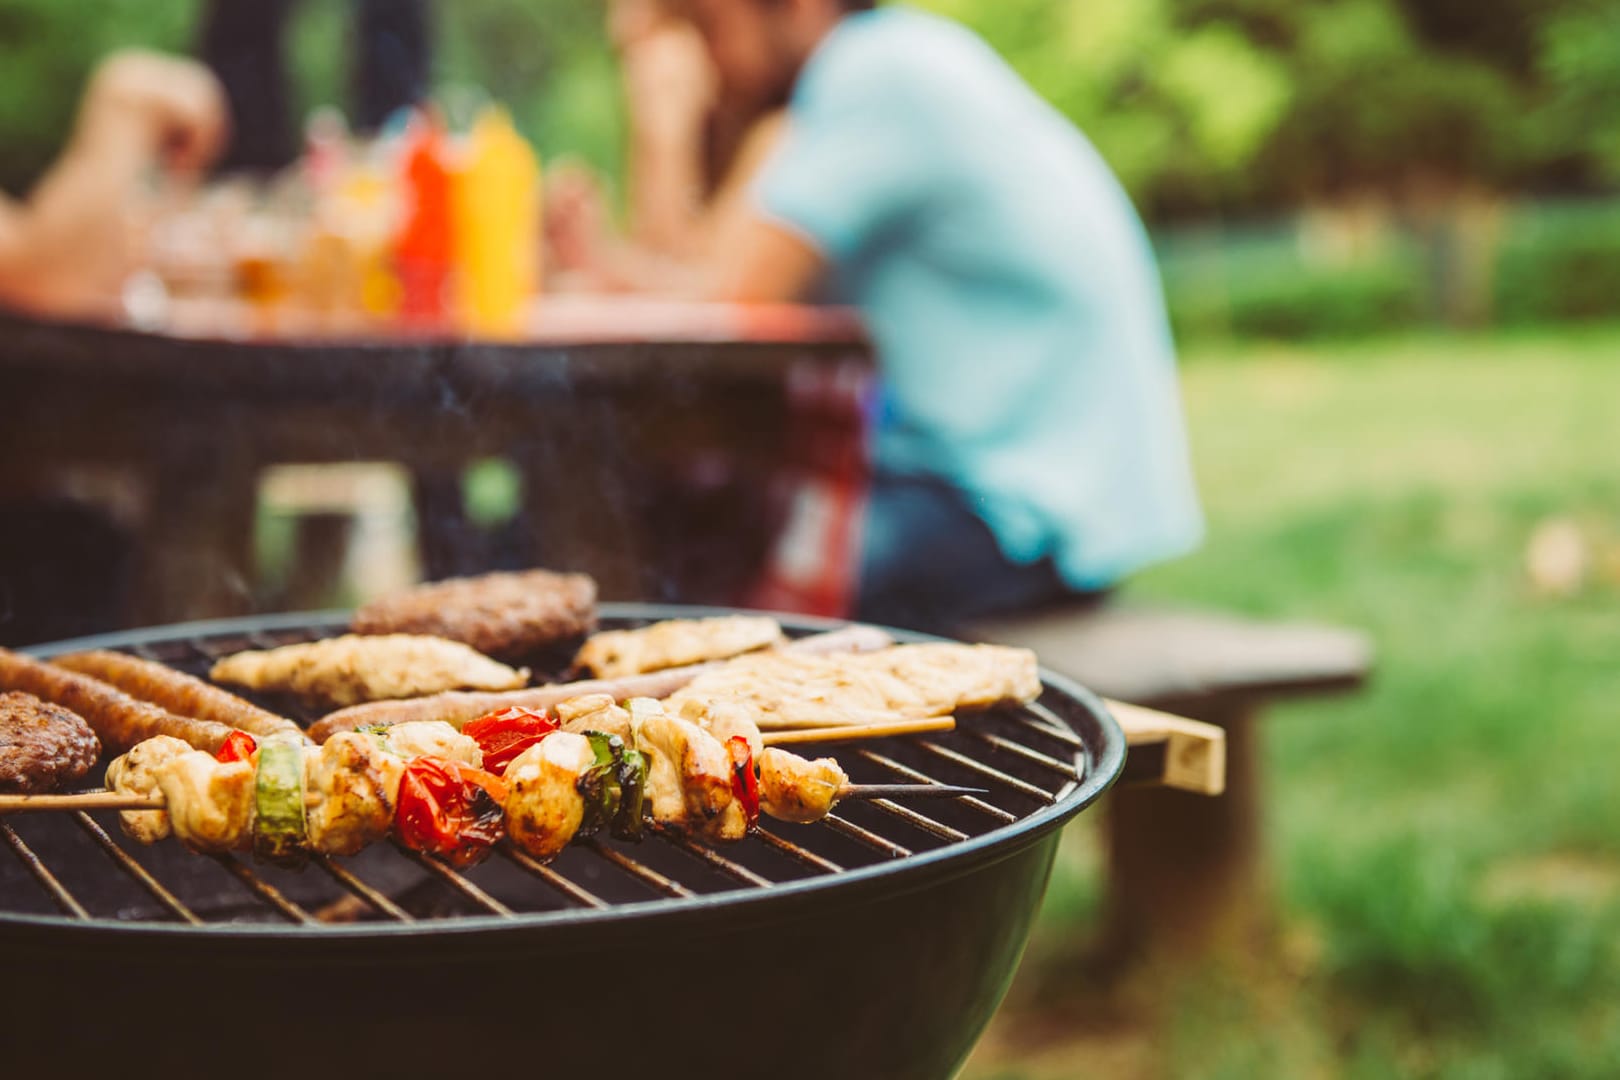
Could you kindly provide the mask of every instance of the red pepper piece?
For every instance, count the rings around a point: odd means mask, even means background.
[[[216,759],[221,762],[250,761],[257,748],[256,740],[249,733],[238,730],[230,733],[216,754]]]
[[[416,758],[406,765],[400,786],[395,817],[395,833],[402,844],[411,849],[441,856],[457,867],[468,866],[482,858],[503,833],[506,784],[496,775],[441,758],[425,756]]]
[[[498,776],[503,775],[510,762],[520,754],[559,729],[560,725],[543,712],[516,707],[511,707],[466,723],[461,732],[477,741],[483,753],[484,768]]]
[[[734,798],[741,804],[745,812],[748,827],[752,829],[757,823],[760,813],[760,801],[758,779],[751,748],[746,737],[734,736],[727,740],[727,749],[732,765],[732,790]]]

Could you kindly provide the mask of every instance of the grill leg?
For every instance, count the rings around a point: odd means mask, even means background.
[[[1266,945],[1275,927],[1261,831],[1258,711],[1253,700],[1219,704],[1199,711],[1195,718],[1221,725],[1227,732],[1227,789],[1223,797],[1213,798],[1157,787],[1120,788],[1111,796],[1107,821],[1109,851],[1108,954],[1116,960],[1155,968],[1217,953],[1247,954]]]

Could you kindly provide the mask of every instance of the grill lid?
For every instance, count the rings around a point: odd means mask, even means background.
[[[963,716],[954,732],[827,748],[857,783],[960,783],[988,789],[987,796],[928,800],[920,809],[889,800],[845,803],[815,826],[770,822],[740,843],[716,847],[656,826],[639,845],[599,836],[578,841],[546,865],[503,842],[488,861],[465,871],[385,842],[347,859],[314,856],[302,872],[254,864],[234,855],[202,857],[171,841],[147,848],[122,836],[113,812],[31,815],[0,820],[0,838],[15,858],[0,857],[0,922],[123,933],[212,933],[232,935],[354,935],[494,929],[578,920],[638,919],[720,907],[741,912],[799,897],[850,892],[859,887],[910,888],[997,858],[1051,830],[1094,801],[1117,778],[1124,761],[1124,739],[1095,696],[1043,669],[1044,693],[1034,705]],[[340,634],[348,622],[343,612],[204,622],[58,643],[29,650],[42,657],[88,648],[119,649],[202,676],[216,658],[246,648],[266,648]],[[627,628],[662,619],[722,614],[722,609],[604,604],[603,627]],[[834,629],[841,623],[803,618],[781,619],[792,637]],[[265,703],[308,721],[284,700]],[[901,641],[932,640],[897,631]]]

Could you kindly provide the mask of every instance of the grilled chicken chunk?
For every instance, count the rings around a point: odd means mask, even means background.
[[[482,750],[474,739],[462,734],[450,725],[441,721],[411,721],[389,727],[375,736],[384,751],[407,760],[420,756],[433,756],[458,762],[477,768],[482,768]]]
[[[730,759],[722,744],[696,724],[668,715],[657,702],[639,698],[628,703],[636,747],[649,758],[645,797],[653,820],[718,840],[740,840],[747,832],[746,814],[732,796]]]
[[[398,634],[372,637],[351,635],[268,650],[238,653],[218,661],[210,673],[214,680],[257,690],[288,691],[317,706],[346,706],[375,700],[407,698],[460,689],[509,690],[527,685],[529,671],[505,666],[460,643],[434,637]]]
[[[569,732],[556,732],[511,760],[504,777],[510,789],[505,805],[508,835],[520,848],[537,859],[550,859],[569,843],[582,824],[586,803],[578,788],[579,777],[596,762],[594,752],[585,736]]]
[[[308,843],[312,851],[333,855],[350,855],[387,836],[393,820],[401,769],[394,766],[400,763],[380,748],[375,739],[353,732],[337,734],[319,747],[306,747],[304,763],[307,796],[306,826]]]
[[[1041,690],[1035,654],[1029,650],[990,645],[939,644],[899,645],[865,654],[822,656],[777,652],[741,657],[700,676],[665,700],[672,710],[681,711],[689,701],[730,701],[746,706],[763,730],[877,722],[903,717],[930,717],[1007,702],[1033,700]]]
[[[737,656],[783,642],[784,638],[779,624],[772,618],[756,616],[724,616],[712,618],[662,621],[639,629],[598,632],[590,637],[575,657],[575,665],[602,678],[620,677]]]
[[[824,819],[837,801],[838,793],[848,782],[848,776],[833,758],[808,760],[777,748],[766,748],[758,758],[761,811],[775,819],[797,823],[811,823]]]
[[[564,731],[579,733],[598,731],[618,736],[628,744],[632,738],[630,713],[616,704],[613,698],[606,694],[593,694],[567,700],[558,704],[555,711]]]
[[[167,813],[175,835],[192,850],[205,853],[225,853],[248,846],[252,841],[256,772],[254,763],[249,761],[220,762],[204,751],[189,750],[156,766],[154,773],[167,806]]]
[[[693,700],[681,703],[679,717],[695,724],[707,731],[724,746],[730,738],[741,736],[747,741],[756,761],[764,748],[760,729],[746,707],[737,702],[725,700]]]
[[[174,736],[160,735],[143,741],[110,763],[106,772],[106,785],[111,791],[141,798],[152,798],[161,793],[155,771],[160,765],[192,751],[190,744]],[[120,824],[126,835],[144,844],[153,844],[169,836],[172,830],[168,814],[162,810],[124,811],[120,813]]]

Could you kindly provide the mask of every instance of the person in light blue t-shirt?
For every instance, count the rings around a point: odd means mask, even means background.
[[[859,616],[877,621],[944,629],[972,616],[1105,591],[1140,567],[1186,553],[1201,539],[1202,523],[1189,462],[1167,318],[1148,237],[1125,192],[1091,144],[973,33],[951,21],[902,7],[874,9],[858,0],[680,0],[704,38],[726,92],[764,107],[787,101],[787,131],[754,183],[750,221],[733,230],[713,287],[723,300],[763,301],[829,294],[860,307],[877,348],[885,393],[863,557]]]

